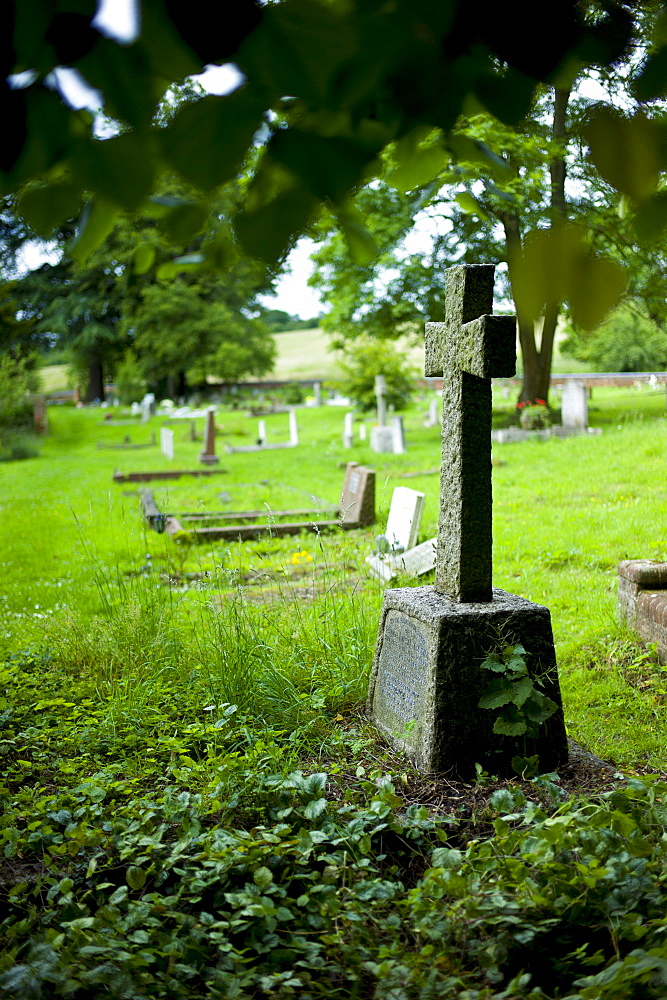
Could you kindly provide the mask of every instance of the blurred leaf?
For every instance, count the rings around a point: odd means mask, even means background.
[[[210,96],[185,106],[178,111],[172,123],[163,133],[163,148],[166,159],[186,179],[203,190],[209,190],[233,178],[241,168],[255,133],[263,122],[264,104],[242,90],[223,97]]]
[[[149,59],[140,42],[128,46],[120,45],[112,39],[100,38],[92,51],[77,63],[77,67],[87,81],[103,95],[104,110],[110,117],[119,119],[134,127],[141,128],[149,125],[155,112],[157,104],[173,77],[152,75]]]
[[[450,158],[439,141],[424,147],[419,146],[419,142],[425,137],[425,129],[420,129],[412,132],[396,143],[393,150],[393,156],[397,167],[387,176],[387,182],[401,192],[405,192],[429,183],[446,167]]]
[[[164,263],[159,266],[156,272],[157,277],[162,280],[168,280],[175,277],[184,272],[199,270],[205,262],[205,258],[203,254],[191,254],[178,257]]]
[[[370,263],[379,253],[378,247],[373,237],[363,224],[361,216],[357,217],[348,211],[339,216],[339,222],[351,256],[354,263],[360,266],[364,266]]]
[[[589,248],[584,229],[573,225],[563,225],[552,229],[534,232],[526,239],[523,251],[511,259],[512,282],[518,310],[527,317],[534,319],[540,316],[548,302],[569,301],[575,321],[587,330],[597,325],[611,308],[618,303],[626,283],[626,275],[620,264],[610,258],[596,257]]]
[[[311,192],[322,200],[329,199],[338,203],[361,178],[364,169],[375,157],[377,150],[348,139],[322,136],[291,128],[287,130],[278,130],[271,140],[269,151],[274,161],[287,167],[303,181]]]
[[[228,232],[222,232],[217,234],[214,238],[206,242],[203,248],[207,264],[212,268],[216,270],[226,270],[232,266],[238,260],[239,254],[231,236]],[[229,709],[225,711],[225,716],[230,714]],[[235,708],[233,705],[229,708]]]
[[[612,308],[616,306],[620,300],[627,282],[627,276],[623,267],[613,259],[587,255],[583,260],[581,269],[576,271],[573,276],[573,286],[568,297],[574,321],[585,330],[593,329],[599,325]]]
[[[637,101],[646,102],[664,95],[667,90],[667,47],[663,47],[659,51],[651,53],[643,64],[639,73],[633,80],[632,92]]]
[[[48,237],[63,223],[77,216],[81,210],[82,193],[79,187],[67,182],[40,186],[32,186],[24,190],[19,197],[18,206],[20,212],[34,231],[44,237]]]
[[[638,240],[644,244],[649,244],[660,238],[667,228],[667,192],[662,191],[642,201],[638,207],[633,220],[634,227]]]
[[[112,230],[118,214],[118,208],[110,202],[100,198],[93,198],[88,201],[79,220],[77,235],[70,245],[69,252],[74,259],[80,262],[85,261],[89,254],[103,242]]]
[[[446,138],[445,144],[456,160],[479,164],[498,181],[506,181],[514,172],[509,164],[483,143],[461,134],[453,133]]]
[[[153,265],[155,258],[155,249],[149,244],[144,243],[138,246],[134,251],[132,258],[132,266],[134,273],[139,275],[147,273]]]
[[[657,123],[649,119],[641,112],[629,119],[616,109],[606,106],[595,110],[583,131],[590,148],[590,155],[603,178],[616,189],[636,200],[646,197],[655,190],[664,160],[661,129]]]
[[[467,191],[456,194],[455,199],[463,211],[469,214],[475,214],[485,221],[489,221],[489,216],[474,196]]]
[[[282,193],[272,201],[251,212],[242,212],[237,215],[234,221],[235,230],[245,252],[251,256],[270,264],[276,263],[290,248],[293,241],[308,224],[316,208],[316,200],[307,192],[300,190],[289,190]]]
[[[478,79],[475,86],[475,92],[480,102],[485,106],[488,111],[502,122],[509,125],[516,125],[528,114],[533,100],[534,80],[513,69],[508,68],[503,75],[495,74],[485,74]]]
[[[159,218],[158,223],[160,229],[165,232],[173,243],[185,246],[190,240],[202,230],[209,216],[209,208],[201,202],[183,202],[172,208]]]
[[[265,891],[273,882],[273,875],[270,869],[264,866],[257,868],[253,875],[253,882],[260,890]]]
[[[343,62],[355,52],[355,39],[348,22],[343,19],[345,8],[302,0],[287,0],[283,3],[266,5],[262,25],[245,40],[234,60],[254,82],[265,89],[271,97],[298,96],[316,105],[326,105],[329,96],[335,104],[338,71]]]
[[[135,211],[141,205],[153,186],[156,168],[150,144],[144,138],[128,132],[108,139],[81,144],[76,150],[71,162],[73,174],[87,190],[92,191],[130,211]]]

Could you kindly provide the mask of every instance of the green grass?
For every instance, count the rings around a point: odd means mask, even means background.
[[[158,677],[171,673],[182,680],[210,650],[210,632],[230,594],[247,615],[244,595],[261,607],[265,588],[273,610],[264,607],[257,622],[243,624],[255,638],[257,669],[265,673],[272,654],[261,634],[272,616],[295,617],[304,636],[312,625],[299,603],[306,587],[325,595],[340,616],[364,613],[363,642],[367,643],[358,661],[367,669],[371,657],[380,588],[367,577],[364,559],[379,528],[345,534],[190,546],[146,530],[138,513],[139,484],[113,484],[113,470],[196,467],[201,443],[189,441],[189,423],[176,424],[176,457],[170,464],[155,447],[133,452],[97,448],[97,443],[120,443],[128,432],[134,442],[148,441],[161,419],[129,429],[100,422],[101,412],[50,408],[51,430],[39,458],[0,467],[2,497],[4,609],[0,640],[6,655],[33,643],[57,643],[61,663],[67,661],[67,638],[76,621],[93,660],[100,635],[87,626],[93,615],[106,625],[105,663],[115,660],[109,649],[134,643],[134,625],[124,617],[129,605],[146,615],[146,660]],[[570,735],[625,767],[664,767],[665,715],[658,692],[633,688],[623,671],[627,652],[616,663],[613,650],[621,647],[622,631],[615,622],[616,563],[630,557],[665,558],[667,553],[661,528],[667,513],[667,492],[661,471],[667,442],[663,394],[650,391],[599,389],[591,405],[591,423],[603,427],[602,435],[494,446],[494,583],[551,608]],[[394,486],[407,484],[426,493],[421,538],[437,533],[439,431],[423,427],[425,402],[405,414],[409,450],[405,456],[375,455],[363,442],[346,452],[341,443],[342,411],[328,408],[299,410],[301,446],[293,450],[226,455],[223,442],[249,443],[256,432],[256,421],[238,412],[220,412],[218,447],[226,474],[209,479],[150,484],[161,507],[172,512],[320,507],[337,503],[345,462],[351,459],[376,467],[378,526],[385,522]],[[303,681],[304,671],[297,662],[308,641],[286,656],[275,621],[273,656]],[[104,683],[131,685],[138,664],[117,654],[118,667],[106,672]],[[286,414],[267,418],[269,441],[287,440]],[[150,631],[152,621],[169,639],[154,656]],[[496,422],[507,422],[513,404],[497,395]],[[355,590],[348,607],[342,578]],[[152,675],[139,678],[148,698]],[[357,698],[363,693],[363,677],[353,684]],[[310,605],[316,623],[321,595]],[[345,642],[338,644],[338,665],[345,657]],[[323,661],[310,651],[310,663]]]
[[[189,423],[176,424],[176,457],[172,464],[154,447],[131,452],[97,447],[123,441],[146,442],[162,421],[122,428],[101,420],[103,411],[53,407],[39,458],[0,465],[3,594],[0,598],[0,845],[0,990],[13,997],[269,997],[460,997],[463,987],[482,1000],[538,997],[520,977],[528,940],[538,935],[532,981],[549,999],[572,994],[574,979],[610,968],[606,998],[660,997],[646,953],[663,934],[659,893],[665,786],[631,784],[604,803],[561,803],[563,792],[547,779],[526,790],[473,791],[431,811],[420,805],[432,787],[379,741],[361,714],[383,595],[363,561],[386,518],[394,486],[407,484],[426,493],[421,539],[436,534],[440,431],[424,427],[426,398],[405,414],[409,452],[402,456],[375,455],[363,443],[343,450],[341,409],[300,409],[300,446],[295,449],[226,455],[223,442],[249,443],[257,423],[240,412],[218,412],[221,476],[150,485],[164,506],[209,510],[336,503],[346,461],[355,460],[377,469],[377,527],[352,532],[194,545],[146,530],[139,513],[139,484],[115,484],[113,470],[196,468],[201,442],[189,441]],[[494,446],[494,583],[551,608],[569,734],[627,772],[665,771],[666,671],[616,620],[616,564],[628,557],[667,558],[664,395],[649,391],[600,389],[590,415],[603,434]],[[287,439],[286,414],[267,417],[269,440]],[[495,422],[507,423],[513,403],[496,390]],[[651,917],[640,927],[634,911]]]

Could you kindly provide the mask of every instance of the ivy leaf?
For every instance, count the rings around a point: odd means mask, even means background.
[[[273,874],[267,867],[262,866],[253,873],[253,882],[260,890],[265,891],[273,882]]]
[[[322,814],[326,809],[327,805],[327,801],[324,797],[318,799],[309,801],[304,810],[304,815],[307,819],[314,820]]]
[[[142,889],[146,881],[146,872],[141,867],[135,866],[129,866],[126,873],[126,881],[131,889],[136,890]]]

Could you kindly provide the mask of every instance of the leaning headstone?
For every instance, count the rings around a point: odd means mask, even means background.
[[[173,460],[174,456],[174,432],[169,428],[163,426],[160,430],[160,445],[162,454],[168,459]]]
[[[355,462],[347,463],[340,503],[340,520],[345,525],[353,525],[361,527],[373,524],[375,519],[375,472]]]
[[[491,418],[491,376],[511,377],[515,370],[516,318],[492,316],[494,266],[457,266],[448,271],[444,323],[428,323],[426,329],[426,376],[443,376],[443,417],[440,501],[435,586],[386,590],[368,698],[368,711],[376,726],[426,772],[452,771],[465,778],[473,777],[477,763],[492,773],[512,774],[512,759],[538,756],[540,769],[550,771],[568,758],[549,609],[492,587]],[[479,705],[495,674],[481,667],[491,652],[500,653],[509,646],[524,646],[529,672],[544,686],[536,689],[554,701],[557,710],[540,724],[535,736],[507,735],[496,728],[497,711]]]
[[[354,423],[354,416],[353,412],[347,412],[344,417],[343,444],[344,449],[353,447],[354,437],[354,433],[353,429]]]
[[[562,416],[561,421],[563,428],[571,429],[586,430],[588,426],[588,399],[586,386],[580,381],[576,379],[567,379],[563,384],[561,407]]]
[[[392,438],[392,449],[394,454],[406,454],[405,437],[403,419],[400,415],[392,416],[391,422]]]
[[[199,457],[199,461],[203,464],[210,465],[219,463],[219,458],[215,453],[215,407],[211,406],[207,410],[204,441],[204,448]]]
[[[382,580],[387,581],[402,571],[410,573],[402,556],[407,556],[416,546],[422,514],[425,495],[421,492],[405,487],[396,487],[393,492],[385,533],[376,539],[378,551],[368,556],[366,560],[373,575]],[[430,564],[427,569],[432,569],[434,564],[434,549],[431,545],[430,554]],[[417,560],[407,560],[415,565],[423,561],[420,556]],[[422,568],[421,572],[428,571]]]
[[[416,545],[424,504],[425,494],[407,487],[396,487],[393,492],[385,534],[391,551],[395,552],[404,551],[412,548]]]

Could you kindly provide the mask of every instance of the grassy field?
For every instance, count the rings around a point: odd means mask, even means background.
[[[343,411],[332,407],[298,410],[301,445],[295,449],[225,455],[224,446],[253,443],[257,422],[240,411],[218,410],[220,474],[205,483],[150,484],[160,505],[177,511],[322,506],[337,503],[346,461],[354,460],[377,469],[377,527],[350,532],[197,546],[146,530],[139,513],[139,484],[112,482],[112,472],[196,467],[201,442],[189,440],[189,423],[176,424],[175,460],[170,464],[149,441],[162,419],[121,427],[103,419],[105,411],[50,407],[50,432],[37,459],[0,465],[3,591],[0,630],[0,746],[3,750],[0,833],[5,859],[0,880],[10,914],[0,925],[0,986],[8,997],[56,996],[237,997],[561,997],[566,992],[531,993],[527,986],[501,993],[480,976],[480,951],[452,975],[463,986],[445,990],[425,951],[410,951],[417,979],[436,976],[435,992],[400,991],[392,957],[392,920],[427,920],[420,879],[438,842],[458,854],[511,827],[499,815],[523,816],[525,793],[514,790],[505,804],[469,805],[429,813],[426,781],[380,742],[361,714],[383,592],[364,564],[398,484],[426,493],[421,539],[435,535],[438,507],[439,430],[423,426],[429,400],[422,398],[405,415],[408,451],[402,456],[374,455],[360,439],[350,451],[342,447]],[[664,668],[616,620],[616,564],[627,557],[667,558],[663,527],[667,517],[665,396],[647,389],[596,390],[589,417],[603,434],[494,446],[494,584],[551,608],[568,733],[629,775],[666,771],[667,716]],[[217,913],[205,871],[225,882],[240,923],[228,964],[198,966],[200,913]],[[308,924],[285,944],[289,960],[259,958],[262,939],[299,911]],[[364,958],[354,987],[341,970],[320,976],[316,948],[338,948],[348,971]],[[384,940],[386,969],[369,943],[360,943],[354,920],[366,927],[368,906],[380,908],[367,928]],[[654,817],[655,795],[639,783],[629,796],[654,796],[650,809],[615,803],[616,815]],[[288,440],[287,414],[267,416],[269,442]],[[561,960],[588,974],[576,935]],[[508,424],[513,405],[496,392],[494,423]],[[570,805],[565,832],[593,808]],[[287,975],[297,959],[310,970],[297,984]],[[348,817],[345,834],[326,825],[332,816]],[[279,881],[296,864],[293,891]],[[126,436],[146,448],[119,450]],[[610,861],[600,879],[620,877]],[[336,918],[327,884],[343,909]],[[450,839],[466,815],[461,841]],[[388,904],[400,881],[401,903]],[[340,918],[347,938],[331,929]],[[414,804],[402,814],[402,794]],[[466,882],[465,899],[479,898]],[[505,989],[516,969],[509,961]]]

